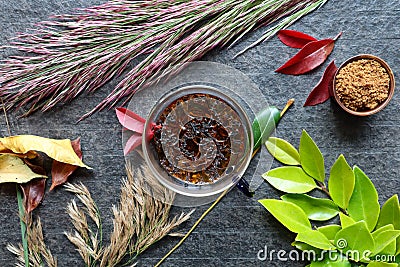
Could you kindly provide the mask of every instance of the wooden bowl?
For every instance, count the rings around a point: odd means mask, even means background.
[[[380,111],[386,107],[392,98],[394,93],[395,85],[395,81],[393,73],[390,67],[385,61],[378,57],[373,55],[367,54],[361,54],[350,58],[343,63],[338,69],[335,74],[333,81],[333,93],[335,101],[337,102],[342,109],[351,114],[357,116],[368,116],[376,113]],[[385,69],[389,76],[390,81],[389,84],[389,91],[387,99],[383,102],[373,109],[364,111],[357,111],[350,109],[343,104],[340,99],[337,93],[336,88],[336,77],[341,69],[348,64],[354,61],[360,60],[361,59],[369,59],[374,60],[380,63],[383,68]]]

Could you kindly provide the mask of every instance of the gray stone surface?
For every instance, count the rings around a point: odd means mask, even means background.
[[[207,60],[223,63],[243,71],[259,86],[270,103],[282,107],[290,96],[296,98],[297,102],[280,124],[277,132],[278,136],[287,139],[296,145],[302,129],[306,129],[315,139],[326,158],[326,163],[329,167],[339,154],[344,153],[350,164],[357,164],[371,177],[377,188],[381,204],[392,195],[399,192],[400,182],[398,176],[400,169],[400,125],[400,100],[397,91],[388,107],[378,114],[367,118],[354,118],[342,112],[337,105],[329,101],[316,107],[303,108],[302,106],[310,90],[319,80],[324,68],[328,63],[305,76],[287,76],[273,72],[297,51],[283,45],[275,38],[256,47],[233,61],[233,55],[262,35],[262,29],[250,34],[238,45],[229,50],[215,51],[206,56]],[[264,183],[254,198],[249,199],[235,189],[209,214],[186,242],[166,261],[165,266],[288,266],[287,262],[257,260],[257,252],[267,246],[271,249],[289,251],[294,236],[284,228],[256,202],[261,198],[279,198],[279,193]],[[100,101],[116,84],[112,83],[93,95],[83,95],[71,103],[44,114],[37,114],[26,119],[17,119],[10,113],[12,134],[34,134],[55,138],[75,138],[81,135],[85,162],[94,167],[94,171],[78,170],[72,179],[75,183],[81,181],[88,186],[97,202],[104,217],[105,230],[107,234],[112,227],[110,207],[111,203],[117,203],[121,178],[124,174],[124,160],[121,147],[121,130],[113,111],[102,112],[76,125],[76,119]],[[399,42],[400,28],[400,2],[396,0],[381,1],[369,0],[330,0],[324,7],[303,19],[291,27],[308,33],[320,38],[332,37],[342,30],[343,34],[329,59],[334,59],[339,64],[349,57],[361,53],[375,54],[386,60],[392,68],[397,79],[400,71],[400,46]],[[62,1],[46,0],[0,0],[0,46],[20,31],[27,31],[34,23],[44,19],[50,15],[70,12],[74,9],[104,2],[100,0],[66,0]],[[82,266],[77,251],[64,237],[63,232],[72,229],[65,211],[66,203],[73,197],[61,189],[46,194],[44,202],[36,212],[42,219],[45,237],[59,261],[59,266]],[[15,185],[0,185],[0,266],[14,266],[14,257],[5,249],[6,243],[16,243],[20,241],[20,232],[15,191]],[[177,239],[168,237],[144,253],[139,260],[139,266],[151,266],[175,244]],[[192,220],[181,228],[182,232],[186,231],[208,206],[197,208]],[[4,118],[0,116],[1,135],[7,134]],[[303,262],[291,262],[290,266],[305,266]]]

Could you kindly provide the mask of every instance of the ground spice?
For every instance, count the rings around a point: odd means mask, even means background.
[[[336,76],[336,80],[335,84],[336,92],[341,102],[348,108],[355,111],[366,111],[374,109],[382,103],[388,98],[390,79],[386,70],[378,61],[371,59],[361,59],[349,63],[339,70],[338,74]]]

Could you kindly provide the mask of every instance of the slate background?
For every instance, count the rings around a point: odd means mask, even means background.
[[[307,75],[297,77],[278,74],[273,71],[297,52],[283,45],[275,38],[254,48],[239,58],[232,60],[233,55],[262,35],[263,28],[252,33],[230,50],[215,51],[205,56],[206,60],[220,62],[236,68],[248,75],[262,90],[269,103],[281,107],[293,96],[297,101],[279,126],[277,135],[297,145],[301,130],[305,128],[316,141],[326,158],[326,165],[331,166],[339,154],[343,153],[351,164],[357,164],[371,177],[379,192],[381,203],[399,191],[400,183],[398,176],[400,168],[400,125],[400,99],[397,91],[388,107],[378,114],[367,118],[354,118],[342,112],[335,103],[329,101],[316,107],[303,108],[302,106],[310,90],[318,81],[329,61],[333,59],[339,64],[349,57],[362,53],[370,53],[381,57],[390,64],[398,80],[400,69],[400,26],[400,2],[396,0],[381,1],[371,0],[330,0],[327,4],[291,27],[320,38],[334,37],[340,31],[344,32],[328,62]],[[264,183],[258,191],[256,197],[249,199],[235,189],[212,211],[184,244],[165,262],[164,266],[286,266],[287,262],[257,260],[257,252],[267,246],[271,249],[289,251],[294,235],[287,231],[267,212],[256,201],[261,198],[278,198],[280,194]],[[110,203],[117,203],[121,178],[124,174],[124,159],[122,155],[120,127],[112,111],[102,112],[76,125],[76,119],[100,101],[116,85],[114,80],[95,95],[83,95],[71,103],[44,114],[37,114],[26,119],[17,119],[10,113],[12,134],[33,134],[55,138],[74,138],[81,135],[85,162],[94,167],[93,171],[78,170],[73,178],[74,182],[82,181],[88,186],[103,213],[106,232],[112,229]],[[4,44],[19,31],[27,31],[36,22],[45,19],[50,15],[71,12],[75,8],[90,6],[105,2],[100,0],[65,0],[61,1],[47,0],[0,0],[0,46]],[[62,233],[71,229],[65,209],[72,196],[60,189],[47,194],[43,203],[36,213],[42,220],[46,239],[53,252],[59,259],[59,266],[83,266],[79,257]],[[0,185],[0,266],[14,266],[14,258],[5,248],[6,244],[20,242],[20,232],[15,191],[15,185]],[[178,241],[173,238],[166,238],[140,256],[139,266],[152,266]],[[197,209],[191,221],[180,229],[185,232],[209,205]],[[7,135],[4,118],[1,114],[1,135]],[[290,262],[291,266],[305,266],[300,262]],[[5,52],[0,51],[0,58],[4,58]]]

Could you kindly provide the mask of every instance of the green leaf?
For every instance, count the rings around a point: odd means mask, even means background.
[[[353,266],[351,264],[346,257],[337,252],[335,253],[331,253],[322,260],[324,261],[312,261],[310,267],[349,267]]]
[[[379,228],[385,225],[391,224],[393,225],[395,230],[400,230],[400,213],[399,200],[397,194],[393,196],[392,196],[382,207],[380,215],[378,220],[377,227],[378,228]]]
[[[325,178],[325,172],[324,159],[319,149],[315,143],[305,130],[303,130],[300,141],[299,151],[302,169],[303,168],[307,174],[319,181],[324,182]]]
[[[273,199],[264,199],[258,201],[280,222],[289,230],[295,233],[299,233],[304,231],[311,230],[311,224],[303,210],[299,207],[291,203]]]
[[[280,119],[280,111],[275,107],[270,107],[263,110],[257,114],[253,122],[252,127],[254,142],[254,151],[260,147],[261,145],[265,143],[274,130]]]
[[[322,250],[314,247],[308,244],[302,242],[296,241],[294,241],[291,245],[302,251],[303,253],[301,254],[304,259],[311,261],[320,257],[321,257]]]
[[[25,266],[29,267],[29,252],[28,243],[27,230],[27,226],[24,219],[25,217],[25,210],[24,205],[23,194],[22,190],[18,184],[16,187],[17,199],[19,212],[20,222],[20,226],[22,243],[23,253],[23,258],[25,262]]]
[[[394,241],[385,247],[379,252],[377,253],[384,255],[394,255],[396,251],[396,241]],[[393,230],[394,230],[394,228],[392,224],[388,225],[386,225],[372,232],[372,235],[375,241],[375,243],[377,243],[376,238],[377,240],[378,235],[386,231]],[[376,251],[376,248],[375,249]]]
[[[356,223],[352,218],[346,215],[341,212],[339,214],[341,225],[343,229],[348,227]]]
[[[377,191],[375,187],[371,181],[359,167],[355,166],[353,170],[355,178],[355,183],[354,190],[349,203],[348,208],[348,212],[351,218],[357,221],[365,220],[369,230],[372,231],[375,227],[377,223],[380,211],[380,205],[378,201],[378,195]]]
[[[395,255],[399,255],[400,257],[400,237],[398,237],[396,241],[396,246],[397,250],[395,254]]]
[[[305,193],[311,191],[317,187],[314,180],[303,171],[300,167],[288,166],[281,167],[271,170],[261,176],[268,181],[272,186],[281,191],[288,193]]]
[[[373,232],[372,233],[373,238],[375,239],[377,236],[378,235],[383,232],[386,231],[390,230],[394,230],[394,226],[391,224],[383,226],[380,228],[379,228]]]
[[[327,225],[325,226],[324,226],[317,228],[318,231],[325,235],[328,239],[329,240],[334,240],[337,233],[338,232],[342,229],[342,227],[338,225]]]
[[[400,236],[400,230],[386,230],[388,231],[384,231],[378,234],[374,238],[375,243],[375,247],[373,251],[373,255],[375,255],[381,252],[388,246],[392,244],[395,244],[396,240],[397,237]],[[395,248],[392,253],[394,256],[395,250]]]
[[[374,240],[366,225],[365,221],[361,221],[339,231],[335,237],[335,244],[338,249],[344,253],[349,252],[350,256],[348,254],[348,257],[357,262],[367,257],[371,254],[374,249],[375,245]]]
[[[331,243],[325,235],[320,232],[316,230],[307,230],[309,231],[305,231],[298,234],[295,240],[296,241],[302,242],[310,245],[313,247],[318,248],[324,250],[333,250],[337,248],[333,245]]]
[[[276,159],[282,163],[288,165],[300,165],[300,156],[296,148],[291,145],[290,143],[285,140],[279,138],[271,137],[266,141],[266,143],[265,144],[268,150],[271,154]]]
[[[293,203],[302,208],[307,215],[310,220],[321,221],[325,221],[330,219],[336,216],[339,212],[338,208],[332,200],[326,199],[317,198],[302,194],[288,194],[281,197],[284,201]]]
[[[339,157],[332,167],[330,172],[330,176],[328,185],[332,200],[340,207],[344,209],[347,208],[354,189],[355,183],[355,177],[353,171],[346,161],[343,155],[340,155]]]
[[[391,224],[393,225],[395,230],[400,230],[400,209],[398,195],[396,194],[386,201],[382,207],[380,215],[377,224],[377,228],[381,228],[382,226]],[[395,255],[400,254],[400,237],[398,237],[396,241],[396,251]]]
[[[366,266],[369,267],[398,267],[398,264],[397,263],[393,263],[379,262],[371,262]]]
[[[291,245],[302,251],[314,251],[315,253],[315,255],[320,255],[320,254],[322,250],[314,247],[308,244],[301,242],[297,241],[293,241]]]

